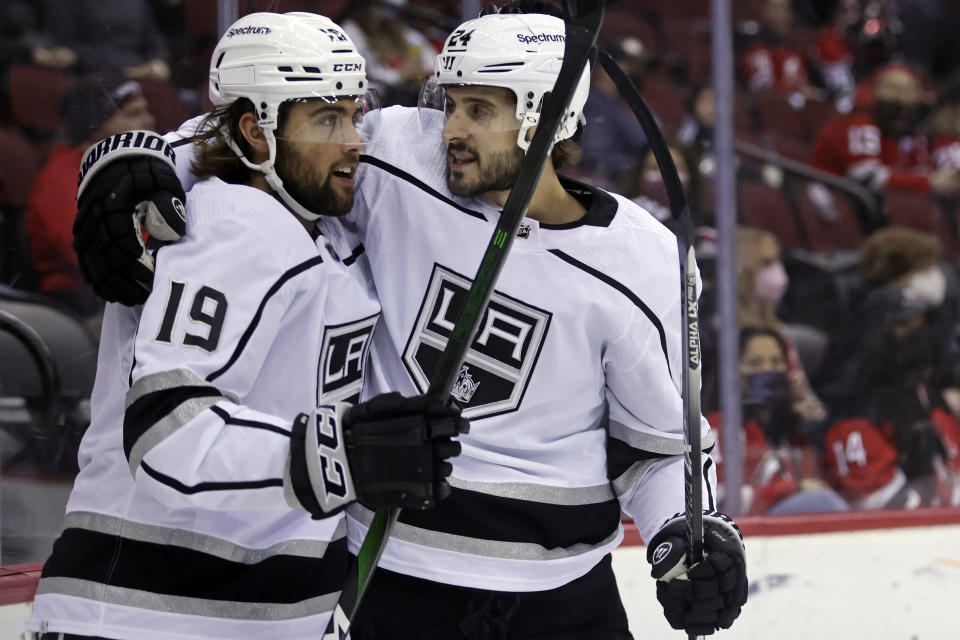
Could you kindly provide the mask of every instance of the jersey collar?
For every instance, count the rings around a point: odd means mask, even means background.
[[[564,189],[586,208],[586,213],[579,219],[568,223],[554,224],[540,223],[541,229],[558,230],[570,229],[586,225],[590,226],[607,227],[613,221],[617,208],[617,204],[614,198],[602,190],[566,176],[557,175]]]

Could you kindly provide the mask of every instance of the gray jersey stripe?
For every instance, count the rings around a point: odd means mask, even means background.
[[[506,559],[544,561],[574,557],[611,543],[619,533],[619,526],[608,537],[595,545],[583,543],[571,546],[547,549],[537,543],[523,543],[481,539],[433,531],[398,522],[392,531],[391,537],[431,548],[474,555]],[[348,512],[348,518],[353,518],[368,528],[373,518],[373,512],[358,505]]]
[[[218,537],[186,530],[134,522],[117,517],[91,512],[68,512],[65,519],[65,528],[73,527],[106,534],[121,536],[133,540],[175,546],[201,552],[230,561],[251,565],[276,555],[286,555],[310,558],[324,558],[329,543],[321,540],[298,539],[288,540],[263,548],[248,548]],[[346,521],[341,518],[330,542],[344,538],[346,531]]]
[[[631,489],[637,479],[646,469],[651,464],[657,461],[657,459],[652,459],[634,462],[627,470],[611,482],[615,492],[618,497],[622,496]]]
[[[292,604],[263,603],[228,601],[159,594],[141,590],[120,587],[74,578],[53,577],[40,579],[36,595],[57,594],[72,596],[106,603],[164,612],[174,611],[178,614],[241,620],[289,620],[332,612],[340,592],[330,593]]]
[[[131,449],[128,462],[132,474],[135,475],[144,456],[153,448],[217,402],[221,400],[221,397],[199,397],[185,401],[143,433]]]
[[[638,431],[618,422],[611,420],[609,424],[609,435],[626,443],[633,448],[653,453],[672,455],[682,455],[686,449],[685,443],[682,439],[666,437]],[[702,448],[707,449],[715,443],[712,432],[702,438]]]
[[[556,505],[576,505],[595,504],[614,499],[614,494],[609,483],[585,487],[558,487],[529,483],[502,483],[471,481],[451,476],[447,480],[452,487],[479,492],[500,497],[531,501]]]
[[[175,369],[147,375],[136,381],[127,393],[125,407],[129,408],[135,401],[148,394],[159,391],[181,387],[208,387],[236,401],[235,396],[223,391],[187,369]]]

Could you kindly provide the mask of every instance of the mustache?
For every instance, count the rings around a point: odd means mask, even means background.
[[[470,160],[476,160],[478,156],[477,152],[462,142],[448,143],[447,150],[447,154],[460,153],[464,153],[468,154]]]

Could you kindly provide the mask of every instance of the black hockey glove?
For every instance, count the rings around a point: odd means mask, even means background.
[[[131,306],[143,303],[152,289],[154,258],[148,250],[179,239],[186,231],[185,194],[175,171],[173,148],[157,134],[147,131],[130,131],[109,137],[89,147],[84,154],[78,190],[78,211],[74,224],[74,246],[82,276],[103,299]],[[145,240],[143,230],[150,236]]]
[[[460,408],[452,403],[428,403],[425,396],[406,397],[391,391],[354,406],[343,403],[318,407],[312,416],[300,413],[293,426],[289,472],[284,481],[287,502],[317,515],[329,515],[355,499],[370,507],[427,508],[448,495],[450,490],[446,479],[453,469],[447,459],[460,454],[460,444],[451,438],[468,430],[468,421],[460,416]]]
[[[715,630],[729,628],[738,616],[747,599],[748,581],[746,576],[744,546],[740,531],[732,519],[720,512],[703,512],[704,540],[704,561],[692,567],[687,566],[688,547],[685,519],[679,515],[668,521],[653,537],[648,546],[647,559],[652,565],[651,575],[657,580],[657,597],[663,607],[665,616],[672,628],[685,630],[689,635],[711,635]]]

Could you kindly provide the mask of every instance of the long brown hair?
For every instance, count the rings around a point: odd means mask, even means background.
[[[231,103],[217,107],[205,116],[195,135],[188,140],[195,145],[196,152],[191,165],[191,172],[200,180],[212,177],[217,177],[229,183],[242,184],[249,182],[250,170],[227,144],[223,129],[235,141],[246,157],[250,158],[253,150],[240,131],[239,122],[244,113],[256,113],[253,103],[247,98],[239,98]]]

